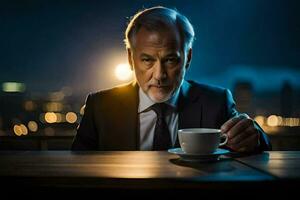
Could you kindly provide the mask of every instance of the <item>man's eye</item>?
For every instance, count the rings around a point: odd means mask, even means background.
[[[143,58],[142,61],[145,62],[150,62],[152,60],[148,58]]]
[[[179,59],[175,57],[170,57],[172,58],[168,58],[167,57],[166,62],[171,64],[178,63],[178,61]]]
[[[155,60],[150,58],[142,58],[142,62],[147,66],[152,66],[152,65]]]

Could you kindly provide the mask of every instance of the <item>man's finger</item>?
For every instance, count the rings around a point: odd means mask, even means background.
[[[236,144],[228,144],[227,146],[233,150],[236,151],[240,152],[247,151],[251,151],[256,145],[257,144],[253,141],[256,140],[256,136],[255,135],[251,135],[251,136],[244,138],[240,143]]]
[[[227,133],[229,137],[229,138],[233,138],[235,137],[246,130],[249,127],[253,126],[253,121],[251,119],[245,118],[243,119],[242,119],[232,127],[231,128]]]
[[[237,116],[230,119],[221,126],[221,130],[224,134],[225,133],[229,130],[237,123],[238,123],[241,119],[248,118],[250,117],[246,114],[241,114]]]
[[[221,130],[224,134],[225,133],[229,130],[237,123],[241,120],[240,119],[239,116],[235,116],[237,117],[234,117],[230,119],[221,126]]]
[[[246,138],[253,134],[253,132],[252,127],[249,127],[245,129],[238,134],[234,137],[229,137],[228,144],[233,145],[235,145],[239,143],[245,139]]]
[[[253,150],[257,145],[257,137],[256,135],[252,135],[247,138],[244,139],[246,140],[241,141],[239,144],[235,145],[235,148],[238,149],[245,148],[249,151]]]

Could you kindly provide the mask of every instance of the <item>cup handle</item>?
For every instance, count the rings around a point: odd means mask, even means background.
[[[225,141],[219,144],[219,147],[225,145],[227,143],[228,139],[228,135],[227,134],[223,134],[222,133],[221,138],[225,138]]]

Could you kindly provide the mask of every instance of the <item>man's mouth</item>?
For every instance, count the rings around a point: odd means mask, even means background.
[[[170,87],[167,85],[150,85],[150,87],[163,88]]]

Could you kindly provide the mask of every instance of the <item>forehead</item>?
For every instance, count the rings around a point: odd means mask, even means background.
[[[144,28],[141,28],[136,35],[134,43],[134,47],[136,51],[149,51],[153,50],[153,51],[157,50],[172,51],[176,51],[180,50],[181,47],[180,42],[180,37],[178,31],[174,30],[164,30],[157,32],[159,31],[149,31]]]

